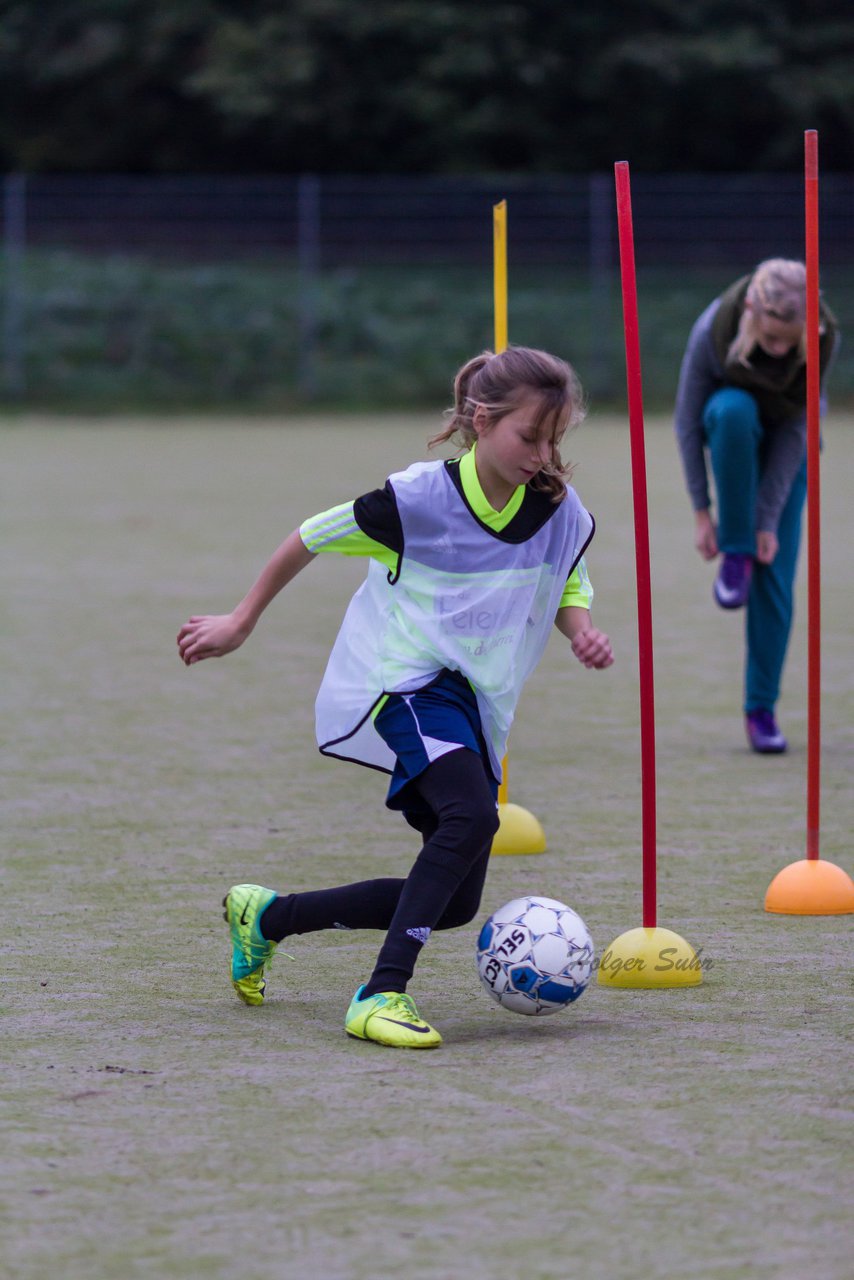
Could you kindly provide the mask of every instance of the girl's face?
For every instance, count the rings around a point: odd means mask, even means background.
[[[473,418],[473,426],[478,438],[475,459],[478,478],[485,496],[495,510],[502,510],[517,487],[526,484],[541,470],[552,462],[554,451],[558,448],[563,431],[553,437],[549,427],[536,429],[535,425],[541,406],[539,398],[534,392],[521,399],[517,408],[491,424],[487,410],[481,406],[476,409]]]
[[[787,322],[758,308],[752,308],[754,315],[754,324],[757,343],[766,354],[772,357],[784,357],[801,342],[803,326],[799,321]]]

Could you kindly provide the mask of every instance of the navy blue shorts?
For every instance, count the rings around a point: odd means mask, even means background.
[[[424,688],[408,694],[391,694],[374,719],[376,730],[395,754],[396,760],[386,801],[388,808],[411,811],[420,805],[410,785],[433,761],[451,749],[464,747],[481,756],[496,799],[499,783],[492,775],[475,694],[467,680],[458,673],[448,671]]]

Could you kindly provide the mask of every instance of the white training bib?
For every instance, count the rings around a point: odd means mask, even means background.
[[[474,688],[494,776],[501,777],[501,762],[521,689],[542,655],[569,576],[593,534],[593,522],[572,488],[543,525],[524,542],[510,542],[493,533],[472,514],[441,461],[418,463],[390,477],[403,530],[403,549],[396,577],[372,559],[366,579],[351,601],[331,653],[316,702],[317,741],[322,752],[391,772],[395,757],[374,728],[372,714],[383,694],[413,691],[430,683],[444,669],[461,672]]]

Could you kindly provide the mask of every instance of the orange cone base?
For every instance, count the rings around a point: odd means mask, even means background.
[[[599,961],[597,980],[599,984],[617,988],[652,989],[699,985],[703,979],[703,966],[697,954],[687,942],[671,930],[659,927],[647,928],[641,927],[622,933],[605,951]]]
[[[511,803],[499,803],[498,808],[500,826],[494,837],[491,851],[492,855],[517,855],[538,854],[546,851],[546,838],[543,828],[535,816],[521,806]]]
[[[766,912],[797,915],[834,915],[854,913],[854,882],[844,870],[832,862],[818,858],[798,860],[781,870],[772,881],[766,893],[764,905]]]

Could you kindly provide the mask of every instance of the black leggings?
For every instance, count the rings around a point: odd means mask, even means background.
[[[407,813],[408,820],[420,830],[425,840],[407,879],[385,878],[359,882],[331,889],[293,894],[277,898],[261,917],[263,935],[276,942],[287,936],[331,928],[387,930],[387,935],[364,993],[370,995],[380,991],[404,991],[423,946],[432,931],[458,927],[471,921],[479,908],[493,838],[498,826],[498,815],[485,762],[476,752],[463,748],[441,756],[410,784],[424,808]]]

